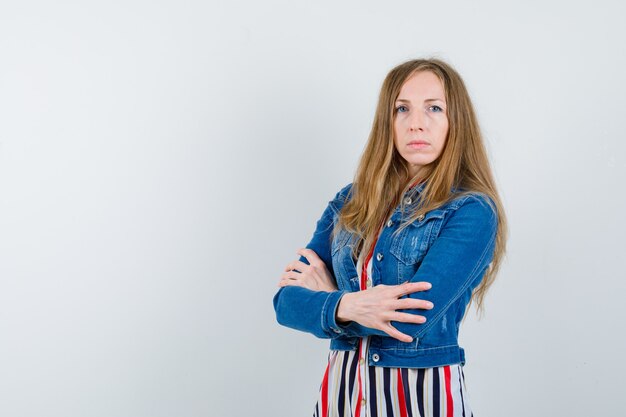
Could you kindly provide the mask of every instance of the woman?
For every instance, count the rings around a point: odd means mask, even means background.
[[[465,359],[463,349],[458,346],[458,332],[461,321],[471,301],[481,310],[485,294],[495,277],[505,249],[506,221],[469,95],[459,74],[442,60],[411,60],[392,69],[383,83],[372,129],[353,182],[339,191],[323,213],[308,247],[299,251],[301,259],[290,263],[280,281],[274,304],[279,324],[331,339],[329,359],[315,410],[315,416],[471,416],[462,370]]]

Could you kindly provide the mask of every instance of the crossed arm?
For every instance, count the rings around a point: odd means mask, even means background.
[[[273,300],[278,321],[286,326],[310,332],[319,337],[331,338],[343,335],[360,337],[370,335],[389,336],[408,343],[415,337],[421,337],[463,293],[477,285],[492,259],[497,227],[497,216],[482,198],[471,196],[449,218],[423,260],[418,270],[409,282],[399,285],[379,285],[366,290],[353,293],[337,290],[333,274],[328,240],[332,222],[332,213],[328,207],[319,221],[313,238],[307,248],[298,252],[302,257],[288,265],[279,283],[280,289]]]
[[[350,322],[355,322],[367,328],[380,330],[390,336],[405,342],[412,342],[412,337],[397,330],[391,323],[391,321],[420,324],[426,321],[425,316],[398,311],[406,309],[430,309],[434,307],[430,301],[400,297],[411,293],[430,289],[431,285],[427,282],[407,283],[400,285],[379,285],[363,291],[342,294],[337,307],[335,318],[339,324],[346,324]],[[300,260],[296,260],[288,264],[279,282],[279,287],[298,286],[314,291],[321,291],[330,292],[337,291],[335,280],[326,265],[312,249],[303,248],[296,252],[307,260],[308,265]]]

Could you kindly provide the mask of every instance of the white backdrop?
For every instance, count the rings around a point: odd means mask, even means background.
[[[507,2],[329,1],[1,1],[0,6],[0,415],[13,417],[310,416],[326,362],[327,342],[276,325],[271,301],[281,270],[309,240],[317,220],[327,203],[352,177],[369,131],[380,85],[387,71],[407,58],[436,56],[451,62],[464,77],[478,112],[510,222],[509,250],[502,272],[487,299],[485,318],[467,317],[460,338],[467,352],[466,380],[475,415],[485,417],[618,415],[622,410],[625,341],[622,302],[626,288],[624,267],[626,140],[622,124],[626,101],[625,5],[618,1]]]

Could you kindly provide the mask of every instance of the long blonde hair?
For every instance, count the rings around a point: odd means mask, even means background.
[[[395,102],[405,81],[417,72],[426,71],[434,73],[443,84],[447,106],[449,128],[444,147],[440,156],[430,164],[428,174],[419,180],[426,181],[420,197],[421,204],[401,227],[405,227],[421,215],[438,207],[459,195],[452,192],[453,188],[461,189],[465,192],[480,192],[491,198],[498,216],[498,223],[494,257],[481,282],[472,295],[472,301],[476,302],[478,311],[482,311],[484,296],[497,275],[505,251],[507,232],[507,223],[501,200],[498,194],[477,120],[468,92],[460,75],[448,64],[438,59],[418,59],[406,62],[392,69],[383,82],[370,135],[357,169],[350,193],[351,197],[342,209],[334,233],[342,227],[356,234],[360,239],[354,248],[368,254],[377,235],[381,224],[401,201],[401,197],[418,178],[411,178],[408,165],[395,148],[394,137]]]

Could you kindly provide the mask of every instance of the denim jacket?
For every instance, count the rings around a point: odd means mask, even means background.
[[[453,189],[456,196],[442,206],[425,214],[396,235],[391,235],[415,208],[425,183],[411,187],[382,228],[374,249],[372,260],[372,285],[396,285],[408,281],[414,282],[425,281],[433,284],[430,290],[407,295],[413,298],[430,300],[435,306],[430,310],[401,310],[425,316],[427,320],[421,324],[391,322],[398,330],[413,337],[410,343],[402,342],[379,330],[365,327],[355,322],[341,324],[336,321],[336,310],[342,296],[348,292],[360,291],[356,260],[352,257],[353,234],[343,229],[331,240],[331,234],[341,209],[350,196],[351,183],[341,189],[327,207],[317,223],[315,232],[307,247],[315,251],[336,279],[338,290],[333,292],[314,291],[298,286],[283,287],[275,294],[273,302],[278,322],[284,326],[311,333],[318,337],[331,339],[330,346],[331,350],[356,350],[360,337],[371,336],[368,352],[368,364],[378,366],[415,368],[424,368],[465,362],[464,350],[458,345],[459,327],[474,288],[478,286],[493,257],[497,227],[497,215],[487,196],[479,193],[461,193]],[[301,261],[308,263],[302,256]]]

